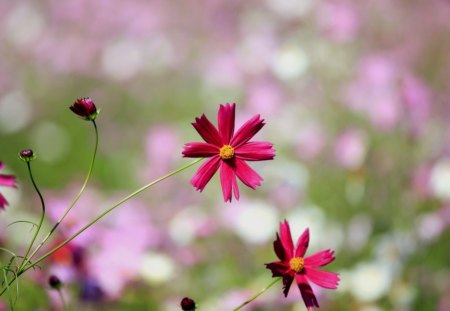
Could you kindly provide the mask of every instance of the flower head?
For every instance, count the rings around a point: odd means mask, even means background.
[[[35,159],[36,157],[32,149],[25,149],[21,151],[20,150],[19,157],[20,159],[25,162],[29,162]]]
[[[0,186],[11,187],[16,187],[16,180],[15,176],[11,175],[0,174]],[[8,202],[2,194],[0,192],[0,210],[6,208],[4,207],[8,205]],[[4,168],[4,163],[0,161],[0,170]]]
[[[95,120],[99,112],[91,98],[87,97],[83,98],[79,98],[75,101],[73,105],[69,107],[73,112],[82,118],[86,120],[91,121]]]
[[[188,297],[184,297],[181,302],[180,305],[183,311],[192,311],[196,310],[196,305],[195,301]]]
[[[237,183],[236,176],[247,186],[253,189],[260,185],[263,178],[252,169],[245,161],[255,161],[270,160],[274,158],[275,154],[272,143],[268,142],[254,141],[250,142],[250,140],[264,125],[264,120],[260,118],[260,115],[256,115],[241,126],[236,133],[234,132],[235,122],[235,104],[228,104],[220,105],[218,113],[218,129],[203,115],[195,120],[192,124],[205,142],[193,142],[185,144],[182,153],[184,157],[201,158],[210,158],[204,162],[192,179],[191,182],[197,190],[202,191],[206,185],[216,172],[220,168],[220,177],[224,200],[231,201],[233,192],[235,198],[239,200],[239,191]]]
[[[266,267],[272,271],[273,277],[283,277],[283,292],[286,297],[294,278],[296,282],[306,306],[308,310],[320,307],[310,285],[309,280],[319,286],[330,289],[336,289],[339,281],[339,277],[337,273],[318,270],[318,268],[326,265],[334,260],[334,251],[328,249],[323,251],[318,252],[308,257],[304,257],[308,247],[309,241],[309,229],[307,228],[299,238],[295,247],[294,246],[288,222],[285,220],[280,226],[280,234],[277,233],[276,239],[274,242],[274,249],[277,257],[281,260],[266,264]]]
[[[63,284],[59,278],[55,275],[51,275],[48,280],[48,282],[51,288],[54,289],[59,290],[62,286]]]

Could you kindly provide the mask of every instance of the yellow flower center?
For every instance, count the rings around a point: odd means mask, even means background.
[[[224,146],[220,148],[220,150],[219,154],[221,158],[221,159],[226,160],[230,159],[234,157],[234,149],[232,146],[228,145],[224,145]]]
[[[291,259],[289,263],[290,264],[290,268],[297,273],[301,272],[304,267],[304,259],[301,257],[295,257]]]

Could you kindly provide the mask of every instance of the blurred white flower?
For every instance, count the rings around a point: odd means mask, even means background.
[[[306,71],[309,65],[309,59],[307,55],[304,50],[297,46],[287,45],[283,47],[276,53],[272,62],[272,69],[275,75],[282,80],[292,80],[298,78],[303,75]]]
[[[358,299],[364,302],[369,302],[377,300],[386,294],[390,289],[392,278],[389,267],[381,262],[364,262],[357,265],[355,269],[351,271],[348,276],[348,290]]]
[[[347,227],[347,247],[351,249],[356,251],[364,247],[368,241],[372,232],[372,226],[373,228],[372,220],[369,216],[362,214],[356,215],[352,217]]]
[[[430,181],[430,185],[432,193],[438,198],[446,201],[450,199],[450,158],[444,158],[439,161],[433,166],[431,170]]]
[[[287,18],[297,18],[302,16],[309,12],[311,8],[315,1],[307,0],[267,0],[267,5],[268,3],[269,8],[281,16]]]
[[[42,15],[35,6],[30,4],[32,2],[18,1],[16,5],[9,13],[6,17],[5,26],[5,31],[7,36],[11,41],[14,44],[19,47],[24,47],[29,44],[30,44],[43,32],[45,25],[45,21]]]
[[[0,131],[7,133],[12,133],[20,130],[26,126],[31,119],[32,115],[32,107],[29,100],[23,92],[18,90],[5,94],[0,100]]]
[[[173,278],[175,271],[175,264],[172,258],[164,254],[154,252],[150,252],[145,254],[142,260],[141,265],[141,274],[145,280],[152,284],[158,284],[166,282]]]
[[[262,201],[244,201],[242,199],[234,204],[237,205],[236,209],[222,209],[223,216],[221,217],[225,226],[229,226],[243,240],[248,243],[263,244],[272,240],[278,227],[278,215],[275,208]]]
[[[120,81],[130,79],[140,72],[144,64],[144,59],[143,50],[141,46],[135,42],[127,40],[121,40],[123,41],[118,41],[111,44],[103,51],[102,60],[102,67],[106,74],[112,78]]]

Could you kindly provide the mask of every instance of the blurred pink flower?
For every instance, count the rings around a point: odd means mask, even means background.
[[[348,86],[344,93],[344,103],[352,110],[367,116],[371,121],[374,126],[383,131],[391,130],[397,123],[400,117],[400,96],[397,88],[398,70],[394,60],[384,55],[371,55],[365,57],[359,64],[357,76]]]
[[[307,257],[304,257],[309,244],[309,229],[307,228],[299,238],[295,247],[292,238],[289,224],[286,220],[280,224],[280,234],[277,233],[274,243],[274,250],[280,260],[266,264],[266,268],[271,270],[274,277],[282,277],[284,288],[283,292],[286,298],[291,285],[295,278],[305,304],[308,310],[319,306],[317,299],[308,281],[310,281],[319,286],[330,289],[336,289],[339,281],[339,274],[320,270],[316,268],[327,265],[335,259],[333,250],[324,250]]]
[[[279,86],[272,82],[266,81],[257,83],[249,88],[248,98],[247,99],[248,107],[252,110],[259,111],[266,115],[275,113],[279,109],[282,102],[282,92],[279,87]]]
[[[234,133],[235,121],[235,104],[220,105],[218,115],[218,129],[203,115],[192,124],[206,143],[198,142],[185,143],[182,153],[184,157],[203,158],[209,158],[199,169],[190,182],[201,192],[206,185],[220,167],[220,176],[224,200],[231,202],[233,191],[235,199],[239,199],[239,190],[237,185],[236,176],[247,186],[254,189],[261,184],[262,179],[245,161],[255,161],[270,160],[274,158],[275,154],[272,143],[268,142],[249,141],[264,125],[264,120],[260,118],[260,114],[256,115],[240,127],[236,133]]]
[[[168,126],[158,126],[151,127],[146,136],[145,146],[147,166],[144,170],[142,177],[146,180],[154,177],[158,177],[167,172],[171,168],[173,163],[178,159],[177,153],[180,143],[175,130]]]
[[[406,115],[410,122],[411,131],[413,135],[419,134],[426,123],[430,113],[431,105],[431,93],[429,89],[421,79],[415,76],[409,74],[402,78],[401,85],[401,94]]]
[[[318,156],[325,146],[326,140],[326,136],[325,132],[323,128],[320,124],[316,123],[311,123],[300,126],[298,130],[296,140],[295,138],[296,152],[300,158],[306,160],[310,160]]]
[[[318,26],[322,33],[334,41],[343,42],[349,41],[355,38],[359,29],[359,17],[356,11],[356,5],[345,1],[338,1],[336,2],[325,2],[319,7],[317,19]]]
[[[12,175],[0,174],[0,186],[9,187],[16,187],[16,180],[15,176]],[[4,209],[8,204],[8,202],[2,194],[0,192],[0,210]],[[5,167],[4,163],[0,161],[0,170],[1,170]]]
[[[348,129],[338,137],[334,147],[334,155],[337,162],[339,164],[345,168],[350,169],[357,169],[363,164],[367,150],[367,141],[366,136],[361,130],[355,129]]]

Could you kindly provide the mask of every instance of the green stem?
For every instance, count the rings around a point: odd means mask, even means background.
[[[30,260],[28,256],[40,230],[41,229],[45,214],[45,203],[42,195],[33,177],[31,167],[30,161],[27,161],[27,166],[30,178],[35,189],[40,199],[42,208],[42,212],[40,220],[33,237],[23,257],[23,260],[18,269],[19,273]]]
[[[237,307],[232,310],[232,311],[236,311],[239,310],[257,298],[283,278],[279,277],[272,281],[269,285],[264,288],[259,292],[247,300]]]
[[[92,174],[93,168],[97,153],[99,138],[97,126],[94,119],[92,121],[95,131],[95,145],[93,154],[87,175],[83,184],[80,190],[69,206],[64,213],[58,220],[41,242],[30,255],[29,260],[31,260],[48,239],[58,227],[79,199],[84,191],[90,179]]]
[[[124,198],[119,201],[111,207],[103,212],[87,224],[80,229],[70,237],[57,246],[40,257],[35,261],[31,264],[27,266],[24,270],[25,271],[33,267],[67,244],[79,235],[117,207],[140,193],[150,187],[178,173],[192,166],[202,160],[202,158],[200,158],[159,178],[138,189]]]

